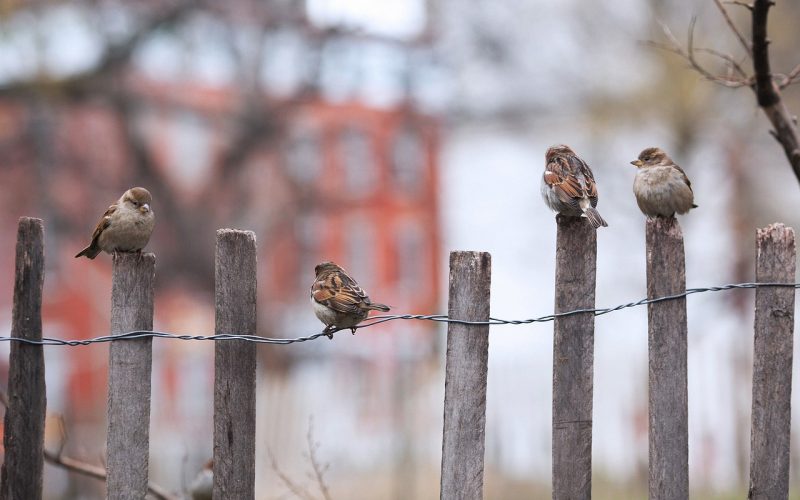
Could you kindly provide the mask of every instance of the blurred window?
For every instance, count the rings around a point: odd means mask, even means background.
[[[199,188],[207,179],[211,165],[211,137],[207,121],[198,114],[192,111],[185,110],[172,114],[171,127],[171,144],[169,148],[170,153],[168,162],[170,171],[174,173],[182,185],[191,189]]]
[[[418,191],[422,182],[425,171],[425,152],[424,141],[419,130],[405,125],[397,133],[394,138],[391,153],[392,176],[393,182],[399,190],[413,193]]]
[[[284,150],[285,155],[284,159],[287,170],[290,176],[296,180],[304,183],[312,181],[321,173],[322,164],[320,132],[316,129],[311,127],[302,127],[293,131],[288,138]]]
[[[410,299],[421,291],[425,290],[428,283],[427,274],[423,233],[418,226],[409,223],[400,225],[396,233],[397,249],[397,283],[398,291],[405,297]]]
[[[374,265],[377,249],[375,233],[369,218],[359,215],[347,218],[347,259],[346,270],[368,293],[373,285],[379,281],[374,275],[378,270]]]
[[[376,172],[373,152],[369,137],[363,129],[353,126],[348,126],[341,132],[339,146],[340,158],[344,170],[345,186],[350,196],[358,197],[373,190],[376,182]]]
[[[302,215],[297,218],[295,225],[295,234],[297,245],[297,271],[294,275],[298,278],[297,285],[298,289],[302,291],[310,288],[314,274],[314,268],[318,262],[318,249],[321,248],[320,242],[321,234],[323,229],[320,217],[313,215]]]

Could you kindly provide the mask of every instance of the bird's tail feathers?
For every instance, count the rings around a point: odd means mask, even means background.
[[[590,206],[591,207],[587,207],[582,211],[592,226],[596,229],[600,227],[606,227],[608,226],[607,222],[603,219],[599,213],[595,208]]]
[[[90,245],[85,248],[75,255],[75,258],[78,258],[82,256],[85,256],[90,259],[94,259],[100,252],[100,248]]]
[[[366,305],[366,309],[370,310],[374,310],[383,312],[387,312],[390,311],[390,307],[386,305],[378,303],[371,303],[373,304]]]

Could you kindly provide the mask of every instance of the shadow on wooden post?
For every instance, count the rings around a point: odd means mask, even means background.
[[[749,499],[789,498],[789,480],[792,369],[795,291],[792,287],[756,288],[755,303],[755,321],[751,440]],[[756,283],[795,283],[796,255],[794,231],[781,224],[773,224],[757,231]]]
[[[489,326],[449,323],[447,339],[443,439],[440,499],[468,499],[475,500],[483,498],[487,369],[488,356]],[[449,300],[448,313],[450,318],[474,321],[489,321],[490,311],[491,255],[484,252],[450,252]]]
[[[25,344],[14,341],[10,347],[8,393],[9,404],[6,410],[3,441],[5,452],[5,461],[2,467],[0,497],[4,500],[24,499],[37,500],[42,498],[43,448],[46,405],[45,370],[42,346]],[[33,340],[42,340],[41,308],[44,271],[43,227],[40,219],[23,217],[19,220],[16,250],[16,262],[11,337]]]
[[[687,377],[687,325],[686,298],[648,304],[649,388],[649,498],[654,500],[665,499],[689,498],[688,465],[688,400]],[[685,292],[685,260],[683,236],[677,218],[658,218],[646,221],[647,287],[647,297],[653,298]]]
[[[213,462],[213,497],[223,499],[254,499],[255,477],[256,362],[256,344],[242,340],[226,340],[215,342],[214,433]],[[216,334],[256,335],[256,247],[254,232],[228,229],[219,229],[217,233],[215,280]]]
[[[107,499],[131,500],[144,498],[148,491],[149,439],[151,393],[152,337],[129,340],[118,340],[110,343],[108,386]],[[152,330],[155,269],[155,256],[151,253],[117,253],[113,258],[112,294],[111,301],[111,335],[137,330]]]

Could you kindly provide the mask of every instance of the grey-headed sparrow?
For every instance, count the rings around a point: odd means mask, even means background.
[[[102,251],[108,253],[141,251],[148,242],[154,227],[154,214],[151,208],[152,198],[149,192],[141,187],[135,187],[126,191],[119,200],[108,208],[99,221],[92,235],[91,243],[74,257],[78,258],[82,256],[93,259]]]
[[[638,205],[642,212],[650,218],[658,216],[667,217],[673,217],[675,213],[683,214],[698,206],[693,203],[693,193],[690,182],[684,171],[663,151],[659,148],[651,147],[642,151],[636,160],[630,162],[638,168],[634,181],[633,189]]]
[[[388,306],[377,303],[373,303],[363,289],[339,266],[332,262],[323,262],[315,267],[315,280],[311,288],[311,301],[316,317],[327,326],[323,331],[330,339],[335,330],[349,328],[355,334],[355,325],[366,319],[370,310],[385,312],[391,310]]]
[[[587,163],[577,156],[571,148],[565,145],[557,145],[549,148],[546,153],[546,167],[542,178],[541,189],[542,195],[546,204],[557,213],[569,216],[582,216],[587,218],[591,225],[595,228],[609,226],[596,209],[598,198],[597,188],[592,172]]]

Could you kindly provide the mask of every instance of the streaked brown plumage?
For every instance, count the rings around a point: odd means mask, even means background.
[[[582,216],[587,218],[591,225],[595,228],[608,225],[596,209],[598,198],[597,186],[592,172],[587,163],[577,156],[571,148],[565,145],[557,145],[549,148],[546,153],[546,167],[542,178],[541,189],[542,195],[546,204],[557,213],[575,217]]]
[[[117,202],[111,205],[100,219],[92,235],[91,243],[77,254],[76,258],[83,256],[93,260],[102,250],[108,253],[141,251],[149,241],[154,225],[154,213],[151,208],[152,198],[149,192],[145,188],[135,187],[126,191]]]
[[[349,328],[355,333],[355,325],[366,319],[370,310],[385,312],[391,310],[388,306],[377,303],[372,303],[365,291],[339,266],[332,262],[323,262],[315,267],[315,280],[311,288],[311,300],[315,314],[327,327],[322,331],[330,338],[335,330]]]
[[[633,190],[640,210],[647,216],[651,218],[656,216],[673,217],[675,213],[682,214],[687,213],[690,209],[698,207],[694,203],[693,192],[690,181],[684,171],[662,150],[652,146],[642,151],[637,160],[630,162],[639,169],[634,179]]]

